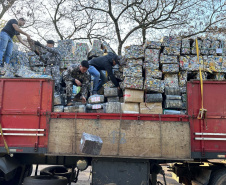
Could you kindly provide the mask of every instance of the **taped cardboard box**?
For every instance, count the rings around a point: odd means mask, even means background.
[[[121,103],[121,107],[122,113],[127,114],[139,114],[139,103]]]
[[[162,114],[162,103],[140,103],[140,114]]]
[[[124,101],[125,103],[130,102],[137,102],[139,103],[144,102],[144,91],[137,90],[125,89],[124,93],[123,91]]]

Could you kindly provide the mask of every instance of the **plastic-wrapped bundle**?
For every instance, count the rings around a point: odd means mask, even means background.
[[[118,89],[116,88],[104,88],[104,96],[107,97],[114,97],[118,96]]]
[[[145,68],[145,77],[148,78],[153,78],[162,79],[162,72],[159,70],[155,70],[151,68]]]
[[[202,78],[203,80],[207,80],[207,73],[206,72],[202,72]],[[198,72],[197,74],[196,72],[195,79],[200,80],[200,73]]]
[[[159,63],[159,56],[160,50],[156,49],[145,49],[145,62]]]
[[[10,57],[10,63],[14,64],[13,65],[17,64],[25,66],[28,66],[29,68],[29,59],[27,54],[23,52],[19,51],[18,51],[14,50],[16,51],[12,51],[12,55]]]
[[[119,102],[119,100],[120,102],[119,97],[108,97],[107,100],[109,102]]]
[[[181,95],[182,99],[183,102],[187,102],[187,94],[186,93]]]
[[[60,95],[58,94],[54,94],[54,105],[61,105],[62,103],[62,99]]]
[[[58,40],[58,48],[62,50],[63,51],[65,51],[69,53],[73,53],[74,55],[75,51],[75,47],[76,49],[74,41],[69,39],[67,40]]]
[[[214,75],[214,79],[217,80],[225,80],[225,73],[215,73]]]
[[[144,51],[142,46],[138,45],[133,45],[129,46],[126,46],[125,49],[125,58],[128,59],[135,58],[133,59],[144,58]]]
[[[162,67],[162,72],[165,73],[178,73],[179,71],[179,64],[163,64]]]
[[[180,70],[189,70],[189,64],[190,56],[180,56],[179,60],[180,62]]]
[[[127,88],[130,89],[138,89],[142,90],[143,88],[143,77],[125,77],[124,81],[123,82],[123,89]]]
[[[16,74],[17,76],[25,78],[47,78],[52,79],[52,76],[45,75],[41,75],[37,74],[34,72],[30,70],[30,68],[23,66],[21,66],[17,69]]]
[[[127,67],[132,67],[138,65],[142,66],[143,64],[143,60],[141,59],[128,59],[126,63]]]
[[[159,63],[155,63],[149,62],[148,63],[144,63],[143,66],[144,70],[146,68],[150,68],[154,70],[160,69],[159,68]]]
[[[181,53],[182,54],[190,54],[191,50],[190,52],[190,41],[191,43],[190,39],[182,39]]]
[[[54,112],[63,112],[64,110],[64,106],[60,105],[62,106],[54,106]]]
[[[164,105],[165,108],[182,109],[183,104],[182,101],[183,100],[165,100],[164,104],[165,106]]]
[[[188,75],[187,71],[180,71],[178,75],[179,77],[179,86],[182,87],[186,86],[187,80],[187,73]]]
[[[92,49],[101,49],[101,44],[103,43],[99,40],[94,40],[92,44]]]
[[[161,43],[165,46],[164,49],[163,53],[167,55],[180,55],[181,39],[179,38],[168,36],[164,36],[161,41],[163,42]]]
[[[163,53],[167,55],[180,55],[180,47],[175,47],[173,46],[169,47],[165,46],[164,49]]]
[[[226,58],[224,58],[221,56],[209,56],[207,59],[208,71],[219,72],[226,72],[226,60],[225,60]]]
[[[192,54],[197,54],[196,49],[196,40],[193,40],[192,45]],[[200,50],[202,45],[202,40],[198,39],[197,38],[199,50],[199,54],[200,54]]]
[[[166,100],[181,100],[183,98],[181,96],[177,95],[166,95]]]
[[[178,56],[170,56],[162,54],[160,56],[160,63],[165,64],[178,64]]]
[[[211,46],[211,40],[209,39],[204,39],[202,43],[201,52],[201,54],[206,55],[210,54],[209,53],[209,50]]]
[[[118,79],[120,79],[122,82],[124,79],[123,73],[120,72],[116,70],[113,71],[115,77]]]
[[[88,98],[88,103],[91,104],[99,104],[104,102],[104,96],[102,95],[93,95]]]
[[[65,106],[64,108],[64,112],[75,112],[82,113],[86,112],[86,106],[84,105],[75,105],[73,106]]]
[[[108,88],[116,86],[111,82],[113,81],[110,81],[106,82],[103,86],[105,87],[103,88]]]
[[[87,104],[86,107],[86,109],[90,110],[103,109],[103,104]]]
[[[164,77],[164,83],[165,87],[178,87],[179,86],[178,79],[178,74],[165,74]]]
[[[75,54],[76,62],[79,63],[84,60],[87,60],[87,56],[89,51],[89,48],[87,43],[76,43],[76,47]]]
[[[142,77],[142,66],[133,66],[135,67],[125,68],[124,68],[123,72],[123,76],[127,76],[138,77]]]
[[[144,47],[144,48],[153,49],[161,49],[161,42],[151,41],[146,41]]]
[[[181,92],[179,87],[165,87],[165,95],[181,95]]]
[[[186,115],[186,111],[182,110],[179,111],[177,110],[164,109],[163,112],[163,114],[168,115]]]
[[[149,103],[158,102],[162,102],[163,100],[162,94],[158,93],[159,94],[146,94],[145,97],[145,102]]]
[[[158,79],[150,78],[146,78],[144,85],[144,90],[156,92],[163,93],[164,91],[164,81]]]
[[[216,49],[220,48],[221,41],[219,40],[214,40],[216,39],[212,40],[211,47],[210,51],[209,52],[210,55],[216,55],[217,53],[216,54]]]
[[[121,113],[121,103],[119,102],[110,102],[106,103],[106,113]]]

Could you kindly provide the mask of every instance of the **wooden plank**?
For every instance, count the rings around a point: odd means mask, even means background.
[[[49,147],[49,153],[63,154],[71,154],[86,155],[81,153],[79,149],[81,137],[83,132],[99,136],[103,140],[103,144],[100,156],[106,156],[142,158],[162,158],[181,159],[190,158],[190,131],[188,122],[167,122],[151,121],[129,120],[103,120],[77,119],[76,121],[73,119],[52,119],[50,122]]]

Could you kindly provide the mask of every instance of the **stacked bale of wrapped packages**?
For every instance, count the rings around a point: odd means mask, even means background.
[[[104,113],[105,107],[104,99],[104,95],[93,95],[88,98],[88,103],[86,105],[86,109],[88,113]]]
[[[99,40],[94,40],[92,44],[92,49],[90,51],[88,55],[91,56],[97,56],[95,57],[103,56],[104,53],[102,49],[101,50],[101,46],[102,42]]]
[[[119,97],[118,88],[116,87],[105,87],[104,90],[104,95],[106,99],[107,97],[107,101],[104,112],[109,113],[121,113],[121,103],[119,101]]]
[[[164,91],[164,83],[162,79],[162,71],[160,71],[160,67],[159,58],[161,47],[161,43],[159,42],[147,41],[144,46],[145,54],[144,66],[145,76],[144,88],[145,92],[145,103],[141,103],[140,106],[140,113],[147,114],[162,114],[162,103],[163,99],[162,98],[162,94]]]
[[[136,45],[132,45],[132,46],[125,47],[125,53],[126,65],[123,69],[123,72],[124,80],[121,85],[122,89],[123,89],[124,103],[121,104],[122,113],[139,113],[139,103],[145,102],[144,101],[143,80],[143,66],[142,68],[143,63],[144,53],[143,46]]]

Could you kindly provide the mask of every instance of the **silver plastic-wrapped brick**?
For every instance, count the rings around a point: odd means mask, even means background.
[[[61,105],[62,104],[62,100],[61,95],[57,94],[54,94],[54,105]]]
[[[120,101],[119,97],[108,97],[107,100],[109,102],[120,102]]]
[[[165,87],[178,87],[179,86],[178,79],[178,74],[164,74],[164,83]]]
[[[127,59],[126,64],[127,67],[131,67],[139,65],[142,66],[143,64],[143,60],[141,59]]]
[[[104,88],[104,96],[107,97],[114,97],[118,96],[118,88]]]
[[[153,78],[162,79],[162,72],[159,70],[155,70],[151,68],[145,68],[145,77],[148,78]]]
[[[101,151],[103,143],[102,139],[98,136],[93,135],[86,133],[83,132],[82,137],[80,143],[80,151],[83,153],[91,155],[99,155]]]
[[[163,114],[168,115],[186,115],[186,111],[182,110],[176,110],[164,109],[163,112]]]
[[[58,106],[60,105],[56,106],[54,106],[54,112],[64,112],[64,106],[62,105]]]
[[[164,81],[157,79],[151,78],[147,78],[145,81],[144,86],[144,90],[147,90],[149,93],[150,91],[162,93],[164,92]]]
[[[178,75],[179,79],[179,86],[182,87],[186,86],[188,73],[186,72],[188,71],[180,71]]]
[[[163,107],[167,108],[178,109],[182,109],[183,104],[182,101],[183,100],[165,100],[164,104],[165,106]]]
[[[179,38],[170,36],[165,36],[161,39],[162,45],[166,46],[164,48],[164,49],[163,53],[167,55],[180,55],[181,39],[178,37]]]
[[[147,103],[162,102],[163,101],[163,97],[161,93],[157,93],[159,94],[146,94],[145,97],[145,102]]]
[[[196,40],[193,40],[192,45],[192,49],[191,47],[192,54],[197,54],[196,47]],[[197,41],[198,41],[199,54],[200,54],[200,50],[202,46],[202,40],[198,39]]]
[[[146,68],[150,68],[156,70],[160,69],[159,68],[159,63],[155,63],[149,62],[148,63],[144,63],[143,66],[144,70]]]
[[[121,103],[119,102],[109,102],[107,103],[106,104],[106,111],[105,109],[106,113],[121,113]]]
[[[213,39],[211,43],[211,49],[209,50],[209,54],[212,55],[216,55],[217,54],[216,51],[219,47],[220,49],[220,44],[221,44],[220,40]]]
[[[160,57],[160,63],[165,64],[178,64],[179,63],[178,60],[178,56],[172,56],[161,54]]]
[[[123,76],[139,77],[142,77],[142,66],[133,66],[135,67],[124,68],[123,72]]]
[[[179,64],[163,64],[162,67],[162,72],[165,73],[178,73],[179,71]]]
[[[143,88],[143,77],[134,77],[130,76],[132,77],[125,77],[124,81],[123,82],[123,89],[127,88],[130,89],[138,89],[142,90]]]
[[[165,87],[165,95],[181,95],[181,91],[179,87]]]
[[[84,105],[75,105],[73,106],[65,106],[64,108],[64,112],[73,112],[82,113],[86,112],[86,106]]]
[[[125,58],[128,59],[133,59],[144,58],[144,51],[142,46],[138,45],[133,45],[125,47]]]
[[[190,44],[191,40],[189,39],[182,39],[181,54],[190,54],[191,53],[190,48]]]
[[[159,56],[160,50],[158,49],[145,49],[145,62],[159,63]]]
[[[166,95],[166,100],[181,100],[183,98],[181,96],[177,95]]]
[[[93,95],[88,98],[88,103],[91,104],[99,104],[104,102],[104,95]]]
[[[87,56],[89,51],[89,48],[87,43],[76,43],[76,47],[75,54],[76,63],[79,63],[84,60],[87,60]]]
[[[103,106],[105,105],[101,104],[87,104],[86,107],[86,109],[91,110],[103,109]]]
[[[186,93],[181,95],[182,99],[183,102],[187,102],[187,94]]]
[[[209,54],[209,50],[211,46],[211,40],[209,39],[204,39],[202,43],[201,51],[200,51],[202,55],[208,55]]]
[[[159,42],[147,40],[144,45],[144,48],[153,49],[161,49],[161,42]]]

